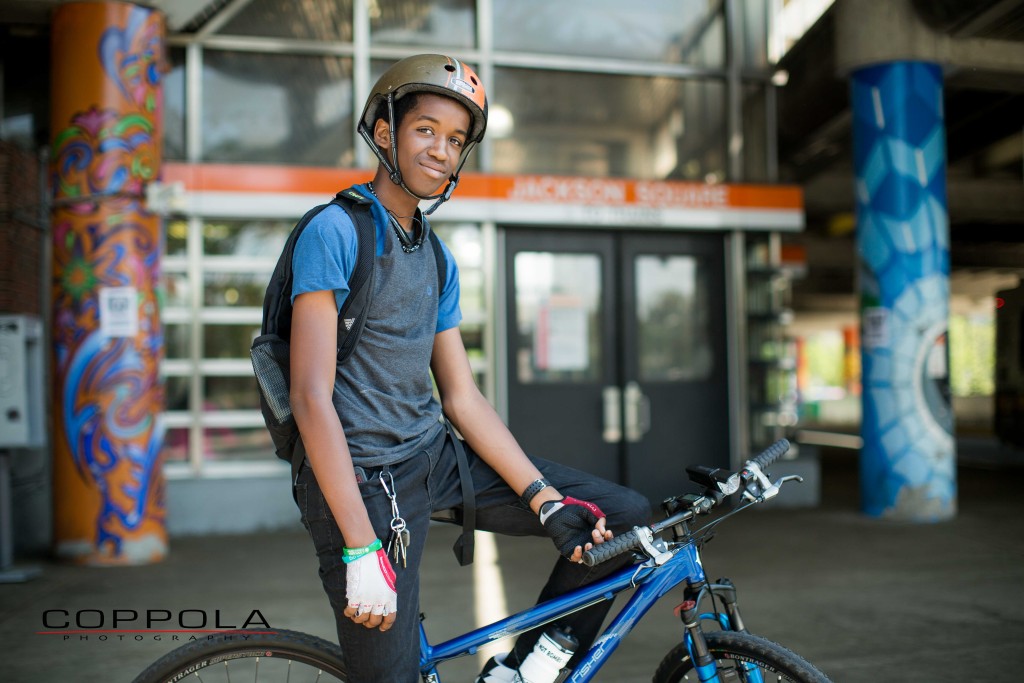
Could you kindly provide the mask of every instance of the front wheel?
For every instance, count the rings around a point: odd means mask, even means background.
[[[173,683],[189,678],[206,683],[238,681],[277,682],[314,680],[322,682],[348,680],[338,646],[315,636],[287,630],[278,630],[272,633],[250,633],[243,631],[221,632],[175,649],[155,662],[134,679],[133,683]]]
[[[751,683],[774,681],[788,681],[792,683],[831,683],[829,679],[812,665],[779,644],[755,635],[726,631],[717,631],[704,634],[709,650],[717,665],[719,678],[722,683],[740,682]],[[674,683],[699,680],[685,643],[679,643],[662,661],[653,678],[654,683]]]

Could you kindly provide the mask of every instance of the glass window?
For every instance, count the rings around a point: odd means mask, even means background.
[[[187,307],[191,306],[191,298],[188,277],[186,273],[165,271],[162,276],[162,280],[164,289],[164,304],[173,307]]]
[[[181,256],[186,255],[187,251],[188,225],[187,219],[181,218],[170,218],[166,220],[165,245],[165,255],[172,256]]]
[[[710,315],[707,277],[696,258],[689,256],[641,255],[635,261],[637,327],[640,374],[641,381],[670,381],[707,379],[713,368],[713,352],[710,338],[709,321]]]
[[[768,182],[767,149],[767,132],[765,86],[757,83],[747,83],[741,88],[742,96],[743,154],[743,182]]]
[[[164,323],[163,330],[165,349],[165,357],[169,359],[188,359],[191,355],[190,345],[191,341],[191,325],[187,323],[183,324],[170,324]]]
[[[186,139],[185,124],[186,120],[185,49],[171,47],[168,51],[168,71],[162,78],[163,100],[163,159],[168,160],[186,160]]]
[[[208,49],[204,51],[202,132],[203,159],[209,161],[246,162],[348,167],[354,165],[352,104],[353,90],[351,59],[337,57],[228,52]]]
[[[434,0],[430,3],[419,0],[370,0],[369,9],[371,24],[371,40],[375,43],[405,46],[437,46],[447,48],[471,48],[475,46],[476,18],[474,0]]]
[[[681,179],[711,182],[719,182],[726,179],[727,156],[726,145],[727,136],[725,94],[725,83],[720,81],[685,81],[680,84],[681,133],[673,149],[677,150],[677,158],[672,171],[664,177],[671,179]]]
[[[204,458],[208,460],[267,460],[276,458],[268,429],[261,427],[208,427],[203,429],[203,438]]]
[[[204,411],[233,410],[260,410],[259,395],[256,380],[251,376],[232,377],[226,376],[212,376],[204,378]]]
[[[203,328],[203,358],[210,359],[222,358],[227,359],[250,359],[249,352],[252,342],[260,333],[261,325],[257,322],[250,324],[206,324]]]
[[[51,55],[49,31],[25,30],[24,35],[16,28],[17,24],[8,18],[0,45],[0,63],[4,66],[0,85],[0,138],[27,150],[34,150],[50,144],[50,81]],[[11,3],[4,3],[4,10],[9,10]],[[7,14],[18,14],[16,10]]]
[[[203,225],[203,251],[205,255],[227,256],[264,257],[277,259],[281,253],[288,236],[294,225],[295,221],[249,220],[206,220]]]
[[[724,64],[724,23],[721,11],[722,2],[687,0],[646,0],[625,5],[619,0],[493,0],[494,49],[574,56],[641,60],[717,67]]]
[[[517,374],[521,383],[557,382],[591,382],[600,379],[601,361],[601,260],[599,255],[523,251],[515,254],[514,273],[517,328],[516,344]]]
[[[494,173],[553,173],[571,175],[627,177],[646,179],[723,179],[725,174],[725,83],[713,81],[500,68],[495,73],[495,101],[491,111],[501,111],[508,122],[508,135],[494,139]]]
[[[190,407],[190,393],[191,377],[171,376],[165,378],[164,382],[166,410],[171,411],[187,411]]]
[[[220,29],[219,34],[257,36],[310,40],[352,42],[353,0],[312,1],[298,2],[292,0],[254,0]]]
[[[459,327],[461,336],[468,355],[475,368],[482,368],[486,361],[485,338],[485,330],[488,317],[488,302],[486,301],[485,278],[483,270],[483,247],[482,232],[478,224],[439,223],[431,225],[451,251],[459,269],[460,287],[460,306],[463,316],[463,320]],[[474,372],[479,387],[486,387],[482,372]]]
[[[208,272],[204,275],[204,305],[221,307],[230,306],[255,307],[262,307],[267,286],[271,278],[271,272],[247,273],[230,273]]]
[[[460,278],[460,305],[464,317],[470,317],[474,315],[484,315],[488,307],[485,298],[483,268],[483,247],[481,230],[478,224],[432,223],[431,227],[436,231],[451,252],[458,266]]]
[[[737,25],[740,33],[736,42],[736,59],[742,67],[763,68],[768,65],[767,45],[768,41],[768,0],[739,0],[736,6],[739,10]]]
[[[161,451],[161,456],[164,462],[186,462],[188,459],[189,443],[189,428],[170,428],[166,430]]]

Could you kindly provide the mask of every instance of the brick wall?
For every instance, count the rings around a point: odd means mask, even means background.
[[[40,163],[35,153],[0,140],[0,313],[22,313],[43,316],[44,298],[42,290],[43,272],[49,270],[49,264],[44,264],[44,242],[48,234],[40,218],[40,203],[43,198],[40,186]]]

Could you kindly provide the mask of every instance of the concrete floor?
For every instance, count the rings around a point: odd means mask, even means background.
[[[961,449],[959,513],[954,521],[926,526],[868,520],[859,513],[855,454],[841,450],[822,453],[822,506],[817,509],[770,509],[750,511],[723,524],[703,555],[709,577],[729,576],[739,587],[741,604],[751,630],[782,643],[812,661],[838,683],[1014,681],[1024,649],[1024,461],[1018,451],[1005,458],[991,448],[977,458]],[[316,563],[307,537],[299,531],[245,536],[213,536],[176,539],[166,562],[135,568],[85,568],[41,561],[42,574],[28,583],[0,585],[0,642],[3,646],[0,680],[8,683],[66,681],[127,681],[176,644],[149,634],[107,638],[42,634],[44,610],[100,610],[109,621],[114,610],[201,610],[211,616],[219,609],[221,625],[239,625],[256,609],[272,627],[298,629],[333,640],[333,621],[316,575]],[[473,568],[459,568],[449,550],[457,530],[439,525],[432,530],[422,581],[428,636],[436,642],[467,628],[474,612]],[[671,594],[655,607],[611,659],[598,680],[612,682],[648,681],[661,659],[680,638],[680,625],[671,612],[680,596]],[[513,611],[527,607],[544,580],[553,549],[546,539],[496,538],[505,602]],[[447,664],[440,670],[446,681],[470,681],[480,665],[472,657]]]

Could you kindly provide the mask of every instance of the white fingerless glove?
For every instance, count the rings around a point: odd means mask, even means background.
[[[346,595],[349,607],[354,607],[358,614],[371,613],[377,615],[388,615],[397,611],[396,575],[384,550],[379,549],[348,563],[346,579],[347,583]]]

